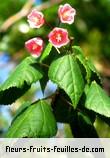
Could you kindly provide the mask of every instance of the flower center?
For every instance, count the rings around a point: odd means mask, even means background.
[[[38,18],[34,17],[33,18],[34,22],[38,24],[40,20]]]
[[[56,38],[57,42],[60,42],[62,39],[61,34],[58,34]]]
[[[67,18],[69,16],[70,12],[71,11],[65,11],[63,14],[63,18]]]
[[[32,48],[34,51],[37,47],[38,49],[38,45],[34,44]]]

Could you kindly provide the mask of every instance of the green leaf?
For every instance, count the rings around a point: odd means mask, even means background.
[[[79,127],[80,137],[89,138],[97,138],[98,136],[97,132],[96,131],[94,126],[93,125],[94,122],[93,121],[88,114],[87,114],[83,112],[78,112],[78,123]]]
[[[73,46],[72,49],[73,47],[73,52],[75,55],[75,56],[79,61],[81,65],[82,73],[83,71],[82,66],[82,64],[85,69],[86,73],[86,74],[83,75],[86,76],[86,79],[89,84],[92,79],[92,81],[95,80],[100,84],[101,84],[101,78],[95,67],[90,59],[86,58],[83,54],[84,54],[82,50],[79,46]]]
[[[50,80],[51,80],[57,84],[58,84],[58,86],[66,92],[71,99],[72,103],[73,103],[73,107],[75,108],[83,92],[84,88],[84,81],[79,67],[77,63],[75,58],[71,55],[66,55],[64,56],[59,58],[52,62],[52,64],[50,66],[48,75],[49,75]]]
[[[44,91],[46,87],[48,80],[49,80],[48,75],[48,68],[46,67],[42,67],[43,74],[43,78],[41,78],[40,83],[43,94],[44,92]]]
[[[52,112],[51,107],[46,101],[42,100],[39,101],[29,106],[21,113],[20,112],[14,121],[13,121],[11,126],[8,131],[7,136],[9,138],[21,138],[26,137],[30,138],[41,137],[51,137],[55,135],[57,131],[57,127],[55,119]]]
[[[13,119],[12,122],[15,121],[15,120],[18,116],[19,115],[28,108],[31,104],[31,103],[32,102],[28,101],[26,102],[19,107],[16,112],[16,114],[15,114]]]
[[[24,94],[31,86],[31,84],[41,79],[43,75],[42,74],[41,69],[40,71],[39,66],[37,69],[31,65],[37,63],[37,61],[32,57],[27,57],[22,63],[17,66],[15,70],[8,78],[0,87],[0,104],[10,104],[16,100],[18,98]]]
[[[42,62],[50,53],[52,49],[52,45],[53,44],[49,43],[42,54],[41,59],[40,57],[40,62]]]
[[[86,110],[88,109],[84,110],[86,109],[77,109],[79,110],[75,110],[73,114],[73,117],[71,117],[70,124],[71,129],[74,136],[74,137],[79,138],[91,138],[91,137],[93,138],[96,137],[94,138],[98,137],[97,133],[93,125],[94,122],[96,117],[95,118],[95,114],[91,111]]]
[[[62,90],[59,90],[59,92],[55,97],[53,103],[53,107],[52,105],[53,109],[53,112],[55,116],[57,122],[65,123],[69,123],[69,122],[73,116],[73,110],[74,110],[73,108],[69,103],[70,100],[66,93]]]
[[[86,107],[87,108],[96,112],[97,113],[98,113],[107,117],[110,117],[110,99],[102,88],[94,81],[93,83],[92,81],[92,83],[89,90],[88,91],[85,105]]]
[[[82,64],[85,69],[86,73],[86,79],[88,83],[90,82],[91,72],[91,71],[87,63],[87,60],[83,54],[83,53],[82,49],[78,46],[74,46],[72,47],[73,49],[73,53],[74,53],[76,58],[78,59],[81,64],[82,67]]]
[[[88,66],[92,72],[92,77],[91,75],[92,82],[94,79],[97,83],[101,84],[101,78],[98,72],[90,59],[88,59],[87,62]]]

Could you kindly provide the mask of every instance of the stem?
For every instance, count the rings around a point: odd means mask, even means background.
[[[60,94],[60,98],[69,105],[71,106],[73,105],[62,96]]]
[[[33,1],[34,0],[28,0],[21,10],[15,14],[11,16],[7,19],[6,20],[2,25],[0,28],[0,32],[5,31],[10,27],[16,22],[26,16],[27,16],[30,11],[30,10],[35,8],[39,11],[41,11],[45,9],[47,9],[55,5],[56,4],[58,4],[62,2],[62,0],[58,0],[52,1],[54,0],[46,2],[45,2],[40,5],[36,6],[33,8],[32,9]]]
[[[42,63],[38,63],[42,66],[45,66],[43,67],[49,68],[49,65]]]
[[[70,42],[69,51],[70,49],[72,53],[72,47],[74,39],[74,37],[70,37]]]
[[[51,24],[47,22],[45,18],[45,25],[46,23],[48,27],[49,26],[52,30],[53,27],[50,25]]]
[[[60,19],[58,17],[58,21],[57,26],[60,27],[61,23]]]
[[[56,46],[55,48],[60,55],[60,52],[58,48]]]

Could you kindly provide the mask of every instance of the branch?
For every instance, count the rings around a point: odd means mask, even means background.
[[[28,14],[32,8],[33,2],[35,1],[31,0],[28,0],[28,1],[19,12],[14,15],[13,15],[6,20],[2,25],[0,29],[0,32],[4,32],[5,31],[10,27],[16,22],[24,17],[28,15]],[[55,5],[56,4],[60,3],[63,1],[61,0],[57,0],[53,1],[53,0],[49,2],[45,2],[40,5],[39,5],[35,7],[33,8],[35,8],[39,11],[43,10]]]
[[[19,12],[14,15],[10,16],[2,25],[0,29],[0,32],[5,31],[12,25],[19,20],[24,17],[28,14],[32,7],[33,1],[32,0],[28,0],[28,1]]]

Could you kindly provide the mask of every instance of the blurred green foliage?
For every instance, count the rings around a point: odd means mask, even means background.
[[[5,1],[0,0],[0,23],[1,23],[10,16],[17,12],[18,11],[19,11],[22,6],[22,4],[23,6],[26,1],[27,0],[20,0],[16,2],[15,0],[3,0]]]

